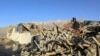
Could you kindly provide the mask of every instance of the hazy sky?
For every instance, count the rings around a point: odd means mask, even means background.
[[[62,20],[66,20],[65,19],[67,20],[73,18],[71,17],[75,17],[79,19],[94,20],[100,20],[100,0],[0,0],[0,26],[3,26],[1,27],[6,26],[12,24],[14,24],[22,22],[36,22],[34,21],[39,22],[47,21],[60,20],[58,19]]]

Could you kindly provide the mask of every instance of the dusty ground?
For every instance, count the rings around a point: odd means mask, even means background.
[[[15,42],[5,38],[0,38],[0,56],[13,56],[11,55],[15,54],[19,56],[19,54],[18,54],[21,50],[19,46],[19,43]]]
[[[0,56],[9,56],[8,50],[9,52],[9,50],[5,48],[4,41],[5,40],[1,39],[6,37],[6,32],[7,28],[6,27],[4,28],[0,28]]]

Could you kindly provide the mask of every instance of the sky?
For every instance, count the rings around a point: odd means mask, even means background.
[[[75,17],[80,20],[82,19],[87,20],[100,20],[100,0],[0,0],[0,27],[4,27],[9,25],[21,23],[28,22],[45,22],[49,21],[62,20],[69,20],[73,17]]]

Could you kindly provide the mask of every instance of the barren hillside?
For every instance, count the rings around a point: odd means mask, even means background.
[[[2,27],[4,28],[0,28],[0,37],[5,37],[6,36],[7,28],[8,27]]]

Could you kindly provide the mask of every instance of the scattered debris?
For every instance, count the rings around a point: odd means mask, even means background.
[[[12,39],[10,40],[18,41],[20,44],[22,48],[19,48],[17,47],[20,45],[15,45],[16,47],[15,51],[17,48],[18,50],[19,51],[15,54],[12,55],[15,56],[13,55],[17,56],[15,55],[24,56],[100,56],[100,23],[98,22],[97,24],[93,25],[94,23],[89,24],[88,22],[81,22],[81,23],[76,20],[76,18],[73,18],[73,20],[67,24],[64,24],[64,27],[60,27],[54,23],[53,23],[55,27],[54,27],[50,30],[43,28],[44,27],[39,28],[39,26],[34,24],[35,25],[31,24],[28,25],[32,25],[27,27],[26,28],[25,24],[20,24],[16,26],[18,27],[13,27],[8,30],[10,30],[7,35],[7,38]],[[19,32],[14,32],[17,30]],[[24,43],[25,45],[22,47],[22,46]],[[36,34],[31,34],[34,33]],[[27,31],[27,35],[26,33]],[[21,35],[22,34],[24,35]]]

